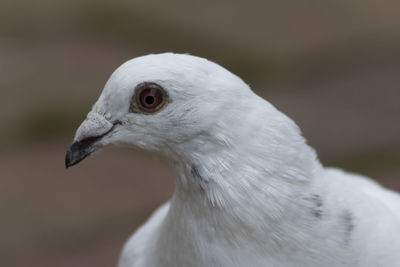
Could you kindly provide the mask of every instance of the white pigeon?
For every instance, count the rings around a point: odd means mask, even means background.
[[[79,128],[66,156],[66,167],[74,165],[96,150],[112,146],[128,146],[159,153],[173,162],[176,174],[175,191],[170,201],[159,208],[143,226],[138,229],[125,245],[119,261],[119,267],[187,267],[193,266],[244,267],[322,267],[348,266],[355,267],[400,267],[400,199],[399,195],[362,176],[322,166],[312,148],[308,146],[296,124],[268,102],[256,95],[241,79],[217,64],[202,58],[181,54],[165,53],[135,58],[123,64],[111,75],[100,97]]]

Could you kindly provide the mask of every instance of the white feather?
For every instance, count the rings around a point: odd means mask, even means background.
[[[125,244],[118,267],[201,266],[258,266],[311,267],[315,266],[388,267],[400,266],[400,196],[384,188],[364,177],[333,169],[326,169],[321,166],[313,149],[308,146],[295,123],[266,101],[254,94],[240,78],[214,63],[194,56],[167,53],[141,57],[128,61],[116,70],[107,83],[92,112],[122,122],[102,140],[104,146],[116,145],[133,146],[146,150],[160,153],[172,161],[176,169],[175,192],[170,202],[162,206]],[[143,82],[155,82],[166,90],[171,101],[165,108],[154,114],[128,113],[135,86]]]

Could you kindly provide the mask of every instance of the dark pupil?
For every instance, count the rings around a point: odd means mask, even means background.
[[[154,97],[149,95],[150,96],[146,96],[145,99],[145,103],[149,105],[153,104],[155,100]]]

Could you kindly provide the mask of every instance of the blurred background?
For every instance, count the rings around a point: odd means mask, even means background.
[[[98,267],[115,266],[123,243],[154,209],[171,196],[173,188],[173,172],[168,163],[143,153],[121,149],[103,152],[68,170],[64,169],[64,157],[75,131],[101,92],[102,88],[112,71],[124,61],[140,55],[170,51],[193,54],[211,59],[242,77],[257,92],[297,122],[325,165],[334,165],[371,176],[386,186],[400,191],[400,48],[400,2],[395,0],[261,1],[99,1],[1,0],[0,17],[0,266],[94,266]]]

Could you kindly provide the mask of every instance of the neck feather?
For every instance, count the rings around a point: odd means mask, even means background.
[[[280,252],[273,250],[284,246],[283,240],[291,240],[290,244],[298,243],[301,247],[303,243],[295,239],[299,236],[293,233],[304,226],[298,218],[302,215],[305,196],[309,197],[313,190],[314,182],[322,169],[313,149],[308,146],[294,123],[288,118],[277,111],[272,112],[274,117],[256,110],[250,117],[266,114],[266,118],[259,118],[259,120],[241,120],[241,127],[229,132],[223,131],[230,128],[222,123],[213,131],[207,131],[207,134],[199,135],[196,142],[184,143],[174,159],[176,172],[175,191],[164,226],[166,230],[160,240],[185,244],[189,247],[197,248],[209,244],[211,240],[222,240],[242,247],[244,240],[252,240],[248,244],[261,244],[263,249],[267,241],[272,254]],[[183,231],[198,237],[191,242],[174,233]],[[295,228],[287,222],[299,221]]]
[[[196,205],[202,203],[211,207],[217,207],[226,209],[239,207],[248,202],[254,206],[261,205],[267,206],[273,210],[282,210],[281,206],[295,197],[294,195],[301,191],[298,187],[309,187],[321,166],[313,149],[307,145],[298,128],[294,122],[278,111],[269,107],[269,112],[254,111],[250,116],[256,117],[263,113],[267,116],[258,120],[243,120],[243,125],[230,132],[224,131],[235,124],[224,121],[217,126],[215,130],[203,135],[198,136],[197,141],[189,144],[182,144],[184,153],[180,154],[175,162],[176,176],[176,196]]]

